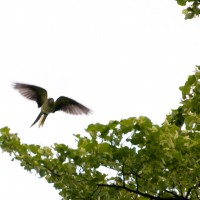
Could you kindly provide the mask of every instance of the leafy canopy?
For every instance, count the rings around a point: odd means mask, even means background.
[[[44,147],[34,144],[22,144],[17,134],[10,133],[7,127],[0,129],[0,146],[3,151],[9,153],[13,160],[17,160],[25,170],[32,172],[36,172],[39,176],[45,178],[48,183],[52,183],[63,199],[105,199],[114,200],[118,199],[122,200],[139,199],[200,199],[200,159],[199,155],[200,149],[200,66],[197,66],[194,74],[189,76],[184,86],[179,87],[182,93],[182,101],[179,108],[172,110],[171,114],[167,115],[166,119],[162,125],[153,124],[147,117],[141,116],[139,118],[133,117],[119,121],[111,121],[105,125],[99,123],[89,125],[87,129],[88,136],[83,137],[79,134],[75,135],[77,142],[77,148],[74,149],[64,144],[55,144],[50,147]]]
[[[185,6],[187,8],[183,9],[183,14],[185,15],[185,19],[191,19],[197,16],[199,16],[200,12],[200,1],[198,0],[176,0],[179,5],[181,6]]]

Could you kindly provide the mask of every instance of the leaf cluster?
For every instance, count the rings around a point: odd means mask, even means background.
[[[200,12],[200,7],[199,9],[200,1],[198,0],[176,0],[179,5],[182,6],[186,6],[186,8],[181,12],[185,15],[185,19],[191,19],[197,16],[199,16]]]

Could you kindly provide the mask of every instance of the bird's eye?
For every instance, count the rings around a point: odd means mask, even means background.
[[[53,102],[53,99],[49,99],[49,103],[52,104],[53,104],[54,100]]]

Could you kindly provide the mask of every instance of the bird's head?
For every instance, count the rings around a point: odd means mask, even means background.
[[[49,98],[48,100],[48,104],[51,106],[55,105],[54,104],[54,99],[53,98]]]

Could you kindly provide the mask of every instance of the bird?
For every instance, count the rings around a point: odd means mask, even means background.
[[[78,102],[70,98],[64,96],[60,96],[55,102],[53,98],[48,98],[48,95],[47,90],[41,87],[33,85],[22,83],[13,83],[13,88],[17,90],[23,96],[30,100],[36,101],[38,106],[38,108],[42,108],[39,114],[33,123],[32,123],[31,127],[37,123],[39,120],[39,127],[42,127],[47,117],[50,113],[54,113],[57,111],[63,111],[70,114],[76,115],[87,114],[91,113],[91,110],[85,106]]]

